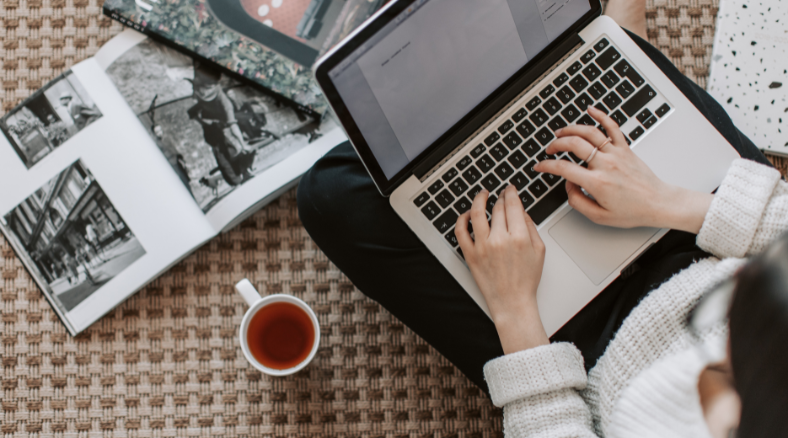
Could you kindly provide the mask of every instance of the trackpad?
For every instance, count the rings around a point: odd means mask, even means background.
[[[581,269],[594,284],[598,285],[619,267],[625,261],[660,230],[655,228],[645,228],[623,229],[597,225],[574,209],[549,229],[549,234]]]

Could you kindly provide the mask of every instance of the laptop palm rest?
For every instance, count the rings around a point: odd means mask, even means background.
[[[595,224],[576,210],[572,210],[549,229],[549,234],[580,268],[591,281],[597,286],[601,283],[660,230],[656,228],[644,228],[622,229],[604,226]]]

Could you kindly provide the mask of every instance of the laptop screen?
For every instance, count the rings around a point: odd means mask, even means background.
[[[588,0],[418,0],[330,71],[328,75],[388,179],[393,177],[565,31],[592,9]]]

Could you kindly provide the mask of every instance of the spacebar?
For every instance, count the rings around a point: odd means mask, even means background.
[[[535,223],[538,226],[555,211],[563,205],[568,199],[565,187],[565,180],[562,180],[560,184],[557,186],[542,199],[538,202],[529,210],[527,212]]]

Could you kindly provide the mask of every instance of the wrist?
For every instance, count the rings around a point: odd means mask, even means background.
[[[694,191],[674,186],[670,186],[662,192],[665,194],[663,202],[661,207],[659,207],[662,212],[660,223],[655,225],[661,228],[666,228],[698,234],[701,228],[715,195]]]
[[[493,319],[504,353],[509,354],[543,345],[549,344],[549,339],[544,329],[538,310],[535,299],[525,301],[522,305],[507,307],[506,311],[493,314]]]

